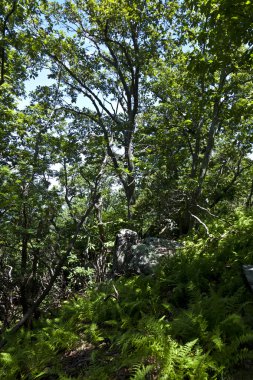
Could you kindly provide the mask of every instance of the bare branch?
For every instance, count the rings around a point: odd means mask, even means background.
[[[115,117],[104,104],[103,102],[95,92],[88,86],[75,74],[73,70],[68,67],[61,59],[54,54],[47,52],[47,55],[53,59],[55,61],[62,67],[67,71],[71,78],[75,80],[80,86],[80,88],[77,87],[70,83],[68,83],[68,85],[75,89],[76,89],[81,92],[92,101],[92,104],[97,108],[95,109],[99,109],[98,106],[100,106],[103,111],[114,121],[117,122],[117,118],[115,118]]]
[[[77,240],[79,234],[81,230],[86,223],[96,204],[99,194],[98,189],[103,171],[105,167],[106,162],[106,158],[104,156],[101,166],[100,170],[96,177],[95,186],[92,192],[90,202],[86,210],[78,223],[77,223],[75,232],[65,252],[59,260],[55,268],[54,272],[49,281],[47,285],[43,290],[40,296],[36,299],[32,305],[24,315],[22,319],[15,325],[7,332],[11,335],[15,334],[32,316],[35,311],[40,305],[48,295],[56,281],[62,270],[63,265],[64,265],[73,249]],[[4,347],[7,343],[7,339],[3,339],[0,343],[0,349]]]
[[[202,227],[204,227],[206,231],[208,236],[210,236],[209,230],[205,223],[203,221],[202,222],[200,218],[190,212],[190,215],[194,218],[202,225],[204,226]]]
[[[213,214],[207,209],[203,207],[198,204],[196,206],[202,210],[206,212],[210,215],[216,218],[218,217],[214,214]]]

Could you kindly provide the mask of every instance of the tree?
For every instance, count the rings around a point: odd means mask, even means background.
[[[249,169],[250,163],[246,156],[251,152],[252,141],[249,137],[251,120],[252,75],[251,68],[245,58],[248,51],[242,40],[232,41],[225,29],[226,25],[222,25],[225,33],[221,33],[219,21],[214,20],[212,10],[216,8],[215,4],[201,2],[201,8],[194,2],[184,2],[178,14],[178,40],[180,48],[175,50],[173,55],[169,52],[164,62],[159,62],[156,69],[156,75],[151,80],[151,87],[158,104],[144,114],[145,124],[149,125],[149,133],[146,138],[148,155],[143,158],[149,162],[154,152],[152,164],[146,165],[148,172],[152,166],[153,177],[151,181],[153,189],[164,188],[163,201],[157,199],[162,208],[157,212],[163,219],[176,218],[180,232],[187,232],[192,225],[200,221],[199,217],[222,200],[234,193],[235,185],[244,171]],[[146,141],[141,133],[142,145]],[[164,202],[168,205],[164,209]]]
[[[134,145],[133,140],[137,125],[137,117],[149,97],[145,93],[144,85],[150,64],[162,54],[164,38],[169,38],[164,15],[169,13],[171,18],[175,8],[171,2],[169,12],[166,4],[158,0],[146,1],[122,1],[120,5],[115,1],[97,1],[93,0],[85,3],[78,1],[67,1],[63,6],[54,2],[47,12],[47,18],[52,33],[49,37],[44,48],[46,53],[54,61],[53,72],[57,73],[59,69],[62,70],[62,79],[66,92],[75,104],[79,96],[81,106],[68,106],[74,114],[82,114],[84,118],[91,120],[94,126],[103,134],[109,156],[119,179],[123,186],[127,201],[128,217],[131,217],[131,206],[135,200],[136,176],[134,164]],[[40,30],[38,34],[39,38],[45,37],[45,30]],[[64,32],[58,28],[63,24]]]
[[[1,222],[3,227],[0,234],[1,238],[0,260],[4,278],[8,272],[8,283],[3,284],[4,324],[7,328],[11,322],[19,316],[19,305],[21,306],[23,318],[14,326],[13,331],[17,331],[24,323],[29,324],[41,303],[55,286],[71,253],[75,248],[75,244],[82,234],[84,226],[98,204],[100,189],[107,161],[107,155],[102,153],[103,145],[99,148],[99,156],[89,162],[88,158],[93,147],[83,146],[77,136],[70,140],[72,124],[64,123],[60,111],[56,116],[55,101],[58,90],[57,86],[38,88],[32,96],[32,104],[25,110],[19,112],[15,131],[9,144],[9,157],[12,163],[12,167],[2,167],[2,175],[1,192],[4,200],[1,206]],[[51,168],[54,163],[62,164],[62,169],[59,174]],[[80,161],[78,153],[83,153],[83,166],[79,167]],[[58,188],[51,185],[52,180],[58,180]]]
[[[80,269],[96,268],[96,280],[104,280],[109,255],[108,240],[113,241],[116,228],[126,226],[146,230],[154,223],[153,234],[170,236],[186,233],[196,224],[203,226],[208,234],[206,219],[215,214],[223,213],[228,204],[252,204],[252,161],[248,156],[252,148],[252,93],[251,2],[246,0],[240,13],[241,0],[236,0],[233,8],[228,1],[189,1],[170,2],[159,0],[123,0],[119,2],[103,0],[54,2],[40,1],[30,3],[13,1],[0,3],[0,31],[2,38],[0,46],[0,101],[1,124],[0,161],[1,227],[0,236],[1,297],[4,328],[12,325],[14,320],[21,319],[10,331],[15,332],[24,324],[28,324],[50,292],[56,298],[63,295],[72,274]],[[24,81],[30,77],[35,77],[46,64],[50,69],[50,78],[55,79],[52,86],[39,86],[30,96],[30,105],[22,111],[17,108],[18,96],[24,95]],[[120,181],[122,190],[116,189]]]

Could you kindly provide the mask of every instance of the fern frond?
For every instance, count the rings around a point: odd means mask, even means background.
[[[144,380],[148,377],[145,377],[152,371],[153,367],[153,365],[149,365],[145,366],[141,364],[137,365],[136,367],[136,365],[132,368],[134,373],[130,378],[130,380]]]

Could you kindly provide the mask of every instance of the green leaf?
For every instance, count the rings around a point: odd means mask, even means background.
[[[3,364],[7,364],[8,365],[12,363],[13,361],[13,359],[10,353],[2,352],[4,353],[0,353],[0,360],[1,360]]]

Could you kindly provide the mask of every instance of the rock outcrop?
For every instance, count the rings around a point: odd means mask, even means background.
[[[113,261],[113,265],[112,269],[114,274],[123,274],[128,272],[129,265],[133,258],[133,252],[132,247],[138,243],[138,234],[134,231],[127,229],[122,229],[116,236],[114,251]]]
[[[113,266],[112,270],[114,275],[120,275],[124,274],[128,275],[135,274],[151,274],[156,266],[157,266],[162,257],[169,255],[174,255],[176,249],[181,246],[178,242],[171,240],[153,237],[146,238],[142,240],[138,240],[138,236],[135,231],[124,229],[117,234],[114,251]]]

